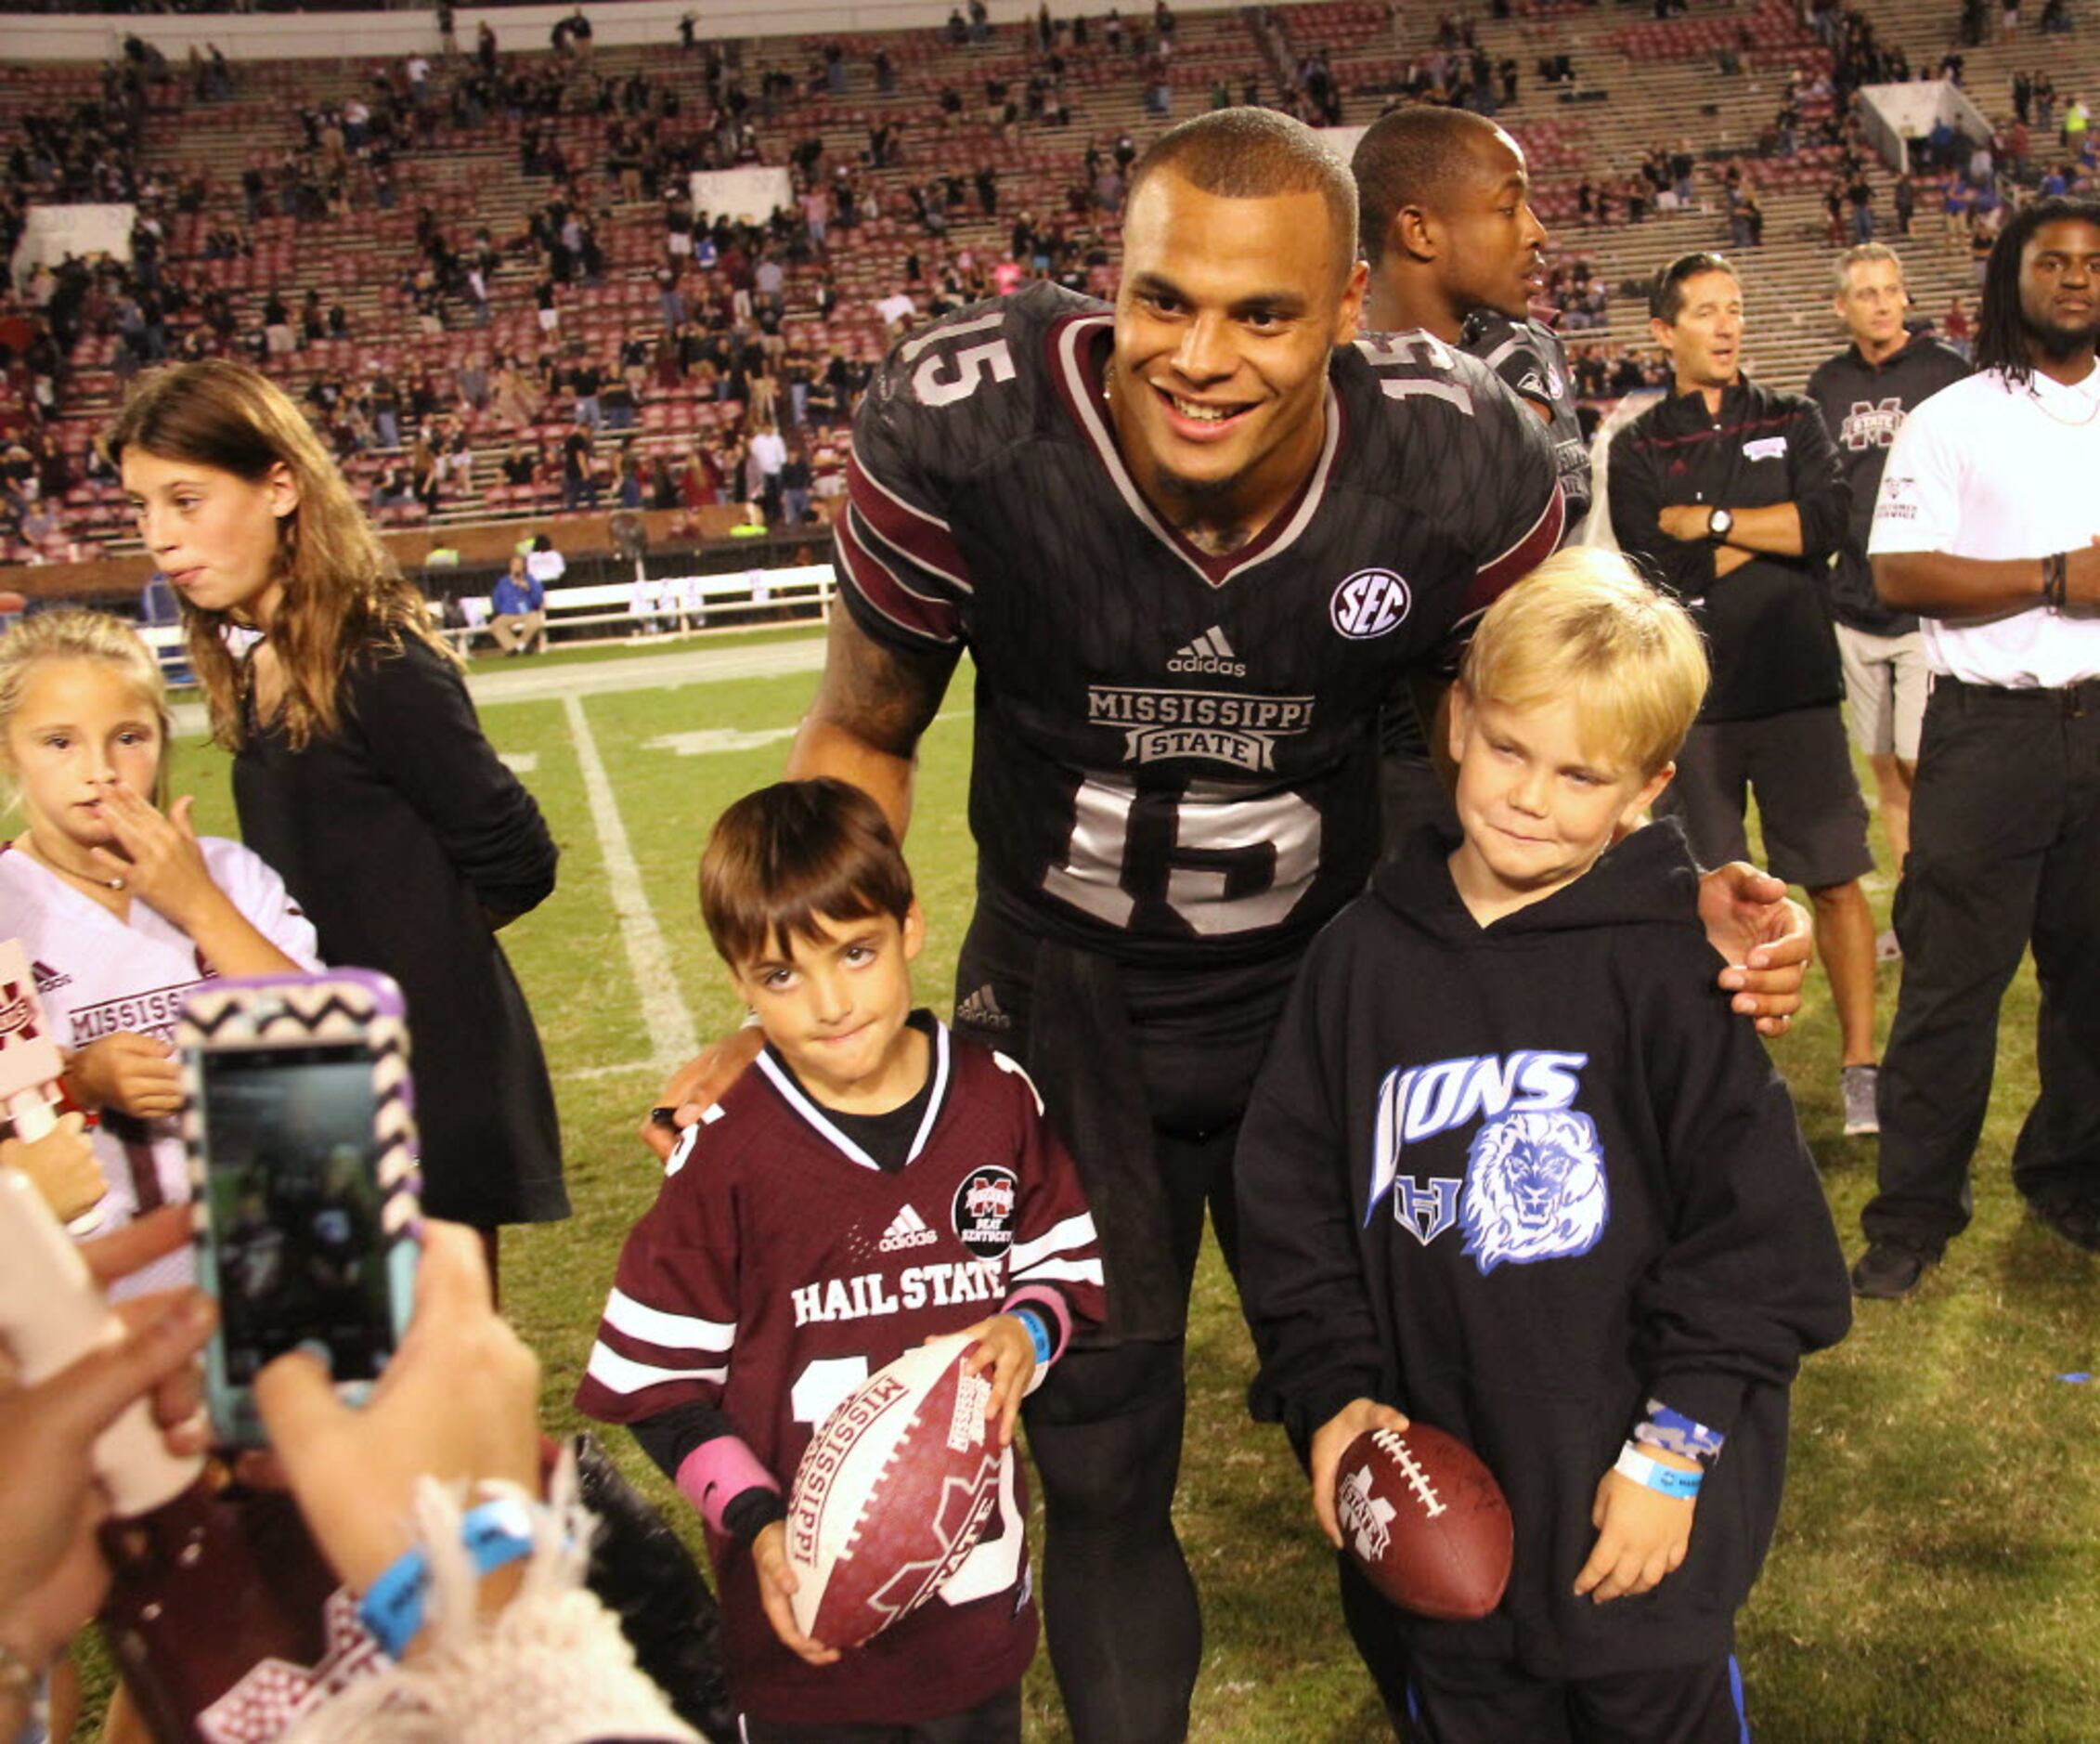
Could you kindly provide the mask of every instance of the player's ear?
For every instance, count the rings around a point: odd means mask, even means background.
[[[299,483],[292,469],[281,461],[273,465],[264,481],[267,491],[272,514],[280,520],[293,513],[299,505],[301,494]]]
[[[1453,763],[1462,762],[1470,723],[1471,707],[1469,695],[1462,683],[1453,683],[1446,691],[1446,706],[1448,753]]]
[[[1670,353],[1674,332],[1673,325],[1659,319],[1652,317],[1649,324],[1653,341],[1664,349],[1666,354]]]
[[[1676,768],[1674,761],[1664,764],[1651,775],[1622,813],[1621,828],[1627,831],[1639,826],[1644,815],[1674,778]]]
[[[1417,260],[1429,261],[1437,258],[1441,252],[1440,228],[1428,210],[1419,205],[1407,204],[1399,208],[1392,223],[1391,243]]]
[[[1368,282],[1368,267],[1361,260],[1354,262],[1344,285],[1330,343],[1337,347],[1354,342],[1362,327],[1363,308]]]
[[[922,950],[925,941],[925,925],[922,908],[914,898],[908,906],[901,924],[902,949],[906,961],[915,959]]]

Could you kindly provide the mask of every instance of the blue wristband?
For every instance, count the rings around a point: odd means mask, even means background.
[[[1698,1494],[1705,1475],[1703,1471],[1685,1471],[1666,1465],[1653,1459],[1629,1440],[1624,1447],[1614,1467],[1614,1472],[1671,1499],[1693,1499]]]
[[[1727,1438],[1720,1433],[1668,1407],[1660,1400],[1653,1398],[1647,1400],[1647,1417],[1632,1431],[1635,1442],[1709,1463],[1718,1458]]]
[[[1037,1365],[1045,1365],[1050,1361],[1053,1351],[1052,1335],[1040,1312],[1025,1305],[1005,1310],[1027,1328],[1031,1341]]]
[[[420,1545],[409,1549],[373,1581],[359,1605],[359,1620],[389,1656],[398,1661],[422,1630],[431,1574],[427,1555]],[[466,1514],[461,1519],[461,1541],[481,1577],[530,1555],[534,1546],[533,1510],[522,1498],[511,1496],[486,1503]]]

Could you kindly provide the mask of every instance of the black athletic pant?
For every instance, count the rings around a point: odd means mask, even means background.
[[[1866,1236],[1936,1254],[1970,1221],[1969,1166],[1985,1118],[1994,1068],[2001,998],[2031,940],[2041,993],[2036,1042],[2041,1091],[2014,1146],[2013,1178],[2028,1200],[2100,1197],[2100,681],[2073,691],[2005,691],[1938,678],[1928,701],[1912,809],[1912,844],[1894,905],[1904,966],[1897,1012],[1881,1069],[1879,1190],[1861,1217]]]
[[[1037,939],[1001,920],[981,903],[959,963],[956,1030],[1020,1060],[1030,1070],[1084,1178],[1107,1254],[1110,1327],[1069,1349],[1025,1409],[1028,1441],[1044,1493],[1045,1526],[1042,1597],[1047,1645],[1076,1744],[1176,1744],[1185,1737],[1202,1644],[1197,1593],[1171,1519],[1183,1442],[1186,1304],[1208,1213],[1229,1265],[1235,1256],[1231,1164],[1241,1113],[1290,984],[1291,963],[1229,971],[1129,970]]]
[[[1418,1658],[1410,1675],[1408,1736],[1421,1744],[1750,1744],[1740,1672],[1732,1655],[1709,1662],[1561,1682],[1537,1679],[1510,1663],[1492,1659]]]

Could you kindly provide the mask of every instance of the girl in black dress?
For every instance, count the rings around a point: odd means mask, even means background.
[[[499,760],[479,728],[457,657],[439,638],[423,597],[399,572],[296,405],[265,377],[240,365],[210,359],[144,377],[108,439],[136,500],[149,553],[180,595],[191,663],[207,695],[215,737],[236,753],[234,788],[244,840],[277,870],[315,925],[326,961],[382,970],[403,987],[411,1022],[426,1210],[488,1233],[503,1223],[558,1219],[568,1212],[552,1091],[531,1014],[494,934],[551,893],[558,852],[532,798]]]

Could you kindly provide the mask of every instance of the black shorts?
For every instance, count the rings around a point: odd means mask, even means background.
[[[1132,969],[1033,934],[1005,921],[981,902],[959,957],[954,1027],[958,1034],[1007,1054],[1026,1067],[1078,1166],[1102,1241],[1108,1301],[1108,1326],[1082,1342],[1102,1345],[1181,1338],[1186,1330],[1187,1303],[1207,1206],[1230,1263],[1232,1253],[1231,1165],[1239,1122],[1294,977],[1296,957],[1214,970],[1193,967]]]
[[[1867,811],[1852,765],[1841,709],[1835,703],[1754,719],[1696,723],[1679,758],[1677,776],[1656,803],[1656,813],[1681,818],[1696,861],[1705,868],[1749,857],[1745,820],[1748,799],[1754,797],[1758,810],[1768,869],[1778,879],[1814,891],[1843,885],[1873,870]]]

